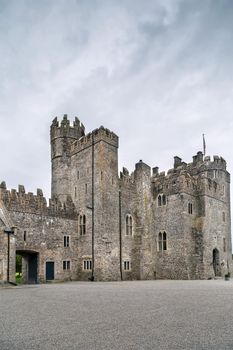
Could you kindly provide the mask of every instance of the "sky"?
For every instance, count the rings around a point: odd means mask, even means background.
[[[0,0],[0,139],[1,159],[0,182],[5,181],[9,189],[24,185],[27,191],[35,192],[41,187],[46,197],[50,197],[50,148],[49,131],[52,120],[57,116],[60,120],[65,113],[71,121],[77,115],[88,132],[102,125],[116,133],[120,137],[119,168],[124,166],[133,172],[135,163],[141,159],[151,167],[158,166],[161,172],[173,168],[173,156],[178,155],[186,162],[192,162],[192,156],[202,149],[202,134],[205,134],[207,156],[219,155],[226,159],[229,172],[233,173],[232,151],[233,147],[233,0],[227,0],[82,0]]]

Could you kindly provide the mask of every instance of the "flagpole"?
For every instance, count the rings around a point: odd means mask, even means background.
[[[205,134],[201,134],[203,135],[203,151],[204,157],[206,154],[206,145],[205,138]]]

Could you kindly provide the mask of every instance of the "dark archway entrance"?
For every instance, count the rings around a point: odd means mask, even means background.
[[[22,282],[28,284],[33,284],[38,283],[38,270],[39,254],[38,252],[27,250],[18,250],[17,249],[16,254],[22,256]]]
[[[221,272],[220,259],[219,251],[216,247],[213,251],[213,265],[214,273],[216,277],[220,277],[221,276]]]

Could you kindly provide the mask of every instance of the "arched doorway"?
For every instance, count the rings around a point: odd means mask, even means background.
[[[216,247],[214,250],[213,248],[213,264],[214,274],[216,277],[220,277],[221,276],[221,272],[220,259],[219,251]]]
[[[38,269],[39,253],[35,251],[27,250],[16,250],[16,255],[22,257],[22,264],[21,268],[22,276],[22,282],[28,284],[33,284],[38,283]]]

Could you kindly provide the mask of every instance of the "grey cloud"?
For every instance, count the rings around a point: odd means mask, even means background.
[[[0,70],[0,120],[3,133],[0,142],[2,148],[8,145],[7,152],[2,157],[1,177],[14,187],[21,181],[30,191],[41,186],[49,196],[50,161],[49,152],[49,126],[53,116],[68,113],[71,118],[77,114],[89,131],[102,124],[116,132],[120,137],[120,164],[132,170],[136,161],[140,158],[165,170],[172,166],[172,157],[176,154],[189,161],[194,153],[201,148],[201,135],[205,131],[209,153],[220,153],[229,160],[229,170],[233,167],[231,160],[231,137],[229,129],[232,116],[232,40],[233,26],[231,22],[232,1],[176,1],[172,0],[148,1],[72,1],[20,1],[2,2],[0,17],[0,51],[1,55]]]

